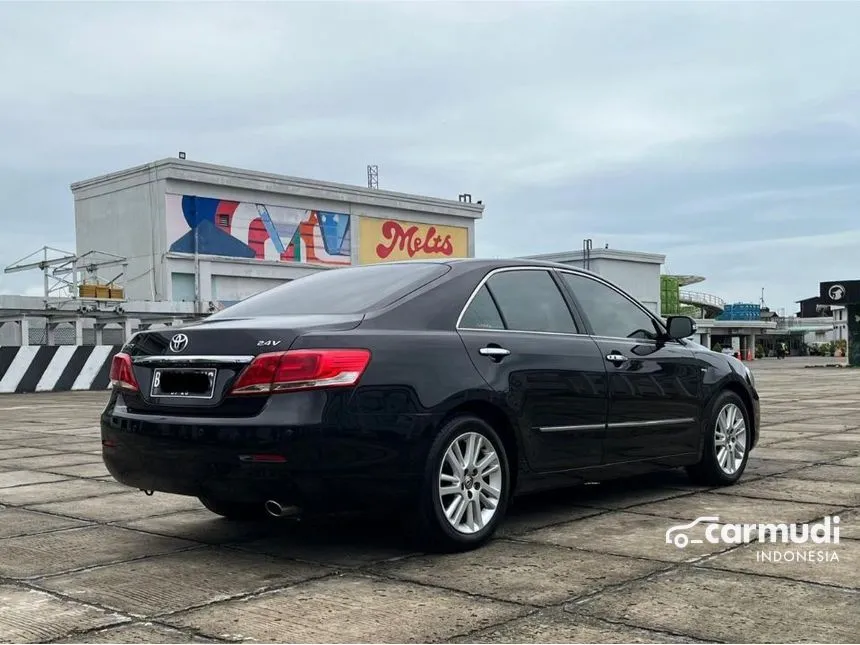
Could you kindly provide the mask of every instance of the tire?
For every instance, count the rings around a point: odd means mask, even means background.
[[[204,497],[198,497],[199,501],[210,511],[227,519],[233,521],[262,521],[267,519],[268,517],[263,504],[257,504],[233,502]]]
[[[715,399],[709,407],[705,422],[704,435],[704,444],[700,461],[696,464],[687,468],[688,475],[694,483],[711,486],[727,486],[736,483],[742,476],[748,461],[752,437],[749,413],[743,400],[733,391],[722,391]],[[730,454],[725,456],[722,450],[717,448],[720,435],[726,436],[729,446],[724,450]],[[726,432],[727,425],[731,428],[731,432]],[[740,458],[740,448],[744,450]]]
[[[447,552],[471,550],[485,544],[492,536],[505,516],[510,494],[510,475],[508,459],[503,443],[493,428],[481,418],[463,414],[452,419],[443,426],[430,447],[423,477],[418,508],[421,545],[428,550]],[[460,463],[461,471],[464,460],[471,468],[460,474],[451,461],[456,459],[455,442],[463,459]],[[469,450],[474,450],[474,445],[479,447],[477,459],[470,458]],[[453,522],[446,518],[445,507],[452,511]],[[483,461],[484,472],[474,473]],[[441,492],[443,482],[446,490],[455,492]]]

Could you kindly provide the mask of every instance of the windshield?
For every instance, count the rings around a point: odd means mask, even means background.
[[[338,269],[322,270],[316,274],[296,279],[250,297],[213,315],[208,319],[240,318],[268,316],[315,314],[341,314],[362,313],[407,294],[425,284],[442,276],[450,269],[449,265],[436,263],[390,263]]]

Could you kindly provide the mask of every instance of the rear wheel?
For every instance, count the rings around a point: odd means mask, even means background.
[[[697,483],[713,486],[724,486],[733,484],[739,480],[747,464],[752,436],[748,413],[745,404],[738,395],[730,391],[725,391],[719,394],[711,406],[706,420],[705,443],[700,462],[687,469],[692,480]]]
[[[229,520],[236,521],[260,521],[266,519],[267,515],[263,504],[244,503],[221,500],[209,497],[199,497],[200,502],[210,511]]]
[[[421,494],[420,515],[423,541],[429,549],[445,551],[460,551],[475,548],[489,540],[504,517],[507,507],[510,491],[509,465],[503,443],[492,427],[480,418],[463,414],[446,423],[431,446],[426,464]]]

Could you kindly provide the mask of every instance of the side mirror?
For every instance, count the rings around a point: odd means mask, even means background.
[[[687,316],[672,316],[667,319],[667,331],[669,338],[675,340],[687,338],[696,332],[696,325],[694,320]]]

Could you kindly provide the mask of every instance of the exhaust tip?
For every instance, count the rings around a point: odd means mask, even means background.
[[[270,516],[279,518],[295,516],[301,511],[297,506],[284,506],[276,500],[267,500],[264,505],[266,511]]]

